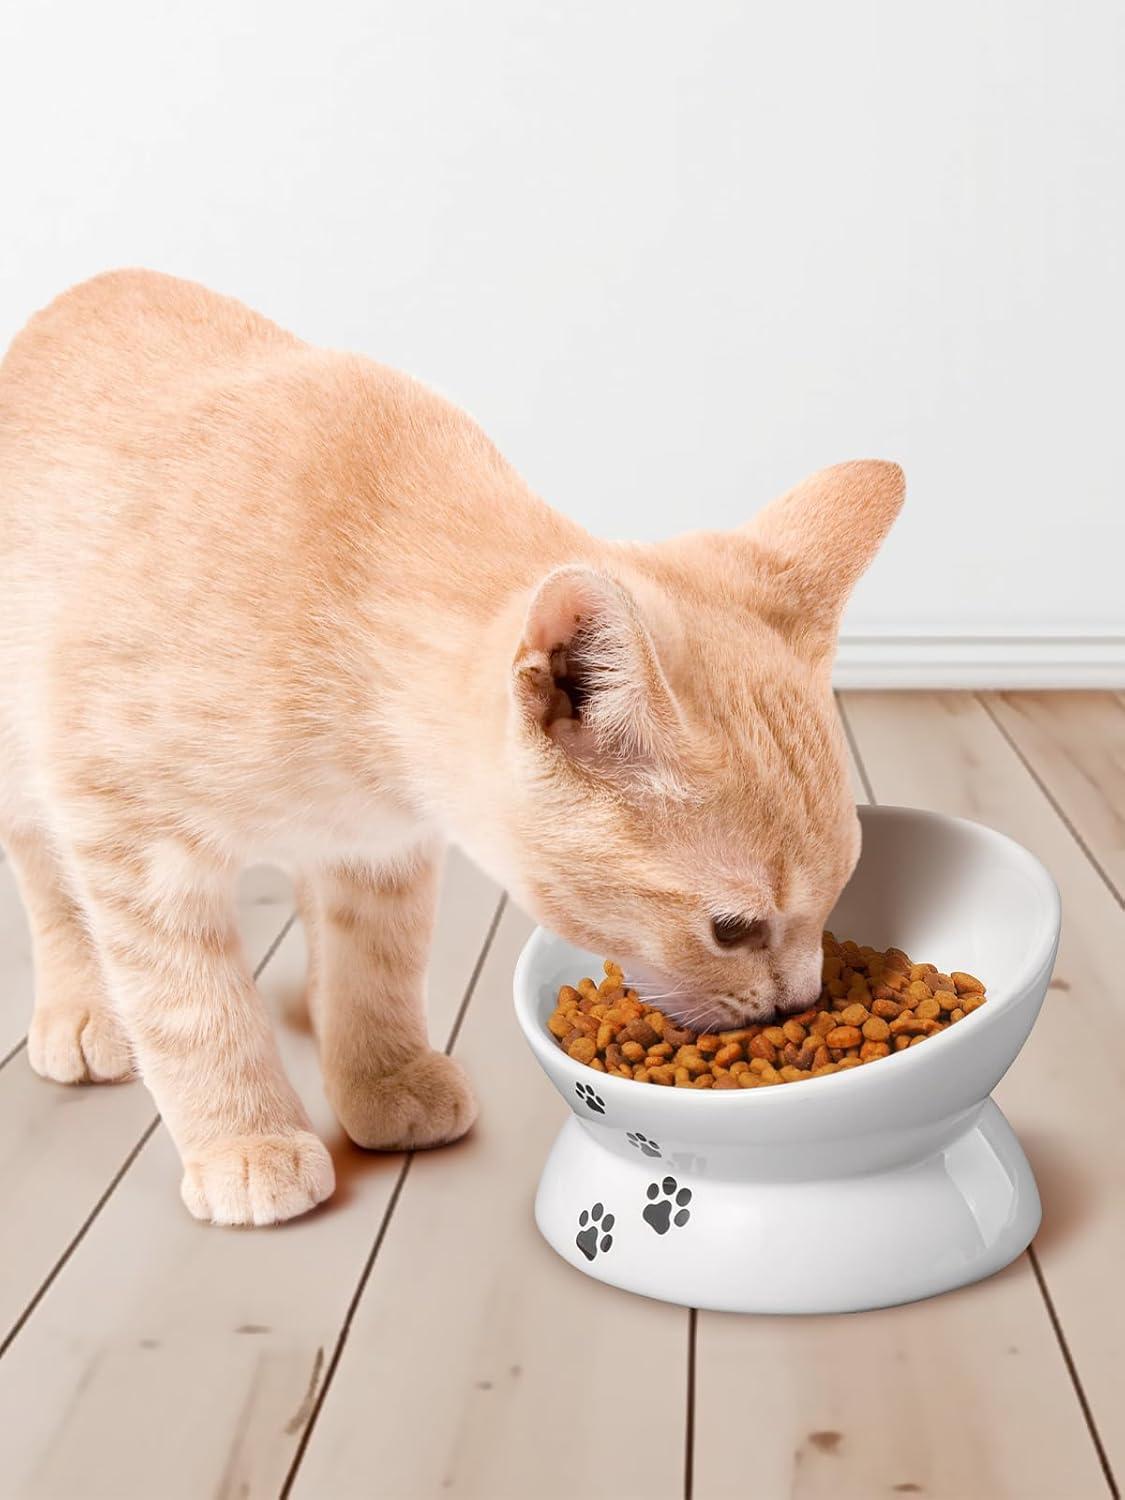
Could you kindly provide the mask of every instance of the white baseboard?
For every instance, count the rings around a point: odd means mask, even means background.
[[[1125,634],[1098,634],[1030,635],[860,633],[842,635],[833,680],[838,689],[918,688],[923,689],[1125,689]]]

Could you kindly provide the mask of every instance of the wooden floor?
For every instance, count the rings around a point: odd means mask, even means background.
[[[1032,1251],[988,1283],[920,1305],[854,1316],[772,1319],[690,1312],[622,1294],[571,1271],[539,1240],[530,1215],[536,1177],[564,1110],[520,1039],[510,1006],[511,968],[531,924],[461,858],[450,861],[431,976],[432,1030],[470,1068],[482,1098],[481,1124],[460,1146],[419,1156],[365,1156],[343,1143],[321,1092],[310,1038],[291,1021],[305,957],[284,881],[266,870],[247,878],[242,906],[245,939],[278,1017],[287,1066],[336,1157],[340,1190],[326,1209],[276,1231],[221,1231],[194,1223],[179,1203],[175,1155],[140,1085],[71,1090],[33,1077],[22,1044],[33,986],[24,924],[7,867],[0,863],[0,1492],[2,1497],[309,1497],[633,1500],[921,1495],[959,1500],[1074,1500],[1118,1494],[1125,1447],[1125,697],[1019,694],[845,694],[842,702],[864,797],[967,815],[1004,830],[1039,854],[1062,888],[1065,926],[1056,977],[1033,1036],[997,1095],[1032,1158],[1044,1199],[1045,1221]]]

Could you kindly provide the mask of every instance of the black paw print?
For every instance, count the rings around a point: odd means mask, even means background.
[[[657,1143],[639,1132],[627,1132],[627,1139],[629,1143],[640,1150],[648,1157],[660,1157],[661,1149]]]
[[[587,1260],[593,1261],[598,1253],[608,1252],[613,1242],[611,1231],[615,1221],[613,1213],[604,1213],[602,1202],[596,1202],[591,1209],[581,1211],[578,1222],[580,1227],[575,1243]]]
[[[575,1084],[575,1091],[580,1100],[586,1103],[590,1110],[599,1114],[605,1114],[605,1103],[590,1085],[580,1082]]]
[[[647,1196],[650,1201],[643,1210],[643,1217],[659,1235],[665,1234],[673,1224],[680,1228],[686,1225],[690,1217],[690,1211],[687,1206],[692,1198],[691,1190],[686,1188],[679,1189],[675,1178],[668,1176],[660,1183],[651,1183],[647,1190]],[[678,1211],[673,1215],[673,1199]]]

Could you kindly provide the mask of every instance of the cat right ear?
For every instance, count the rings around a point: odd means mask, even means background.
[[[556,568],[538,585],[528,607],[521,644],[513,665],[513,697],[526,726],[557,744],[575,762],[601,774],[634,773],[664,781],[670,769],[680,716],[648,631],[631,594],[608,574],[580,564]]]

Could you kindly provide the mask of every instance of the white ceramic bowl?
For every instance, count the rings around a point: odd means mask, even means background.
[[[924,1044],[840,1074],[767,1089],[712,1092],[651,1086],[597,1073],[565,1055],[545,1028],[560,984],[600,975],[600,960],[539,928],[521,953],[514,980],[516,1015],[534,1054],[572,1111],[546,1162],[536,1200],[536,1220],[547,1241],[578,1270],[631,1291],[696,1307],[778,1313],[860,1310],[929,1296],[993,1273],[1023,1251],[1038,1227],[1041,1209],[1034,1179],[1019,1142],[989,1095],[1025,1042],[1045,995],[1058,945],[1059,893],[1044,867],[1015,841],[973,822],[905,808],[861,807],[864,852],[828,924],[839,938],[908,951],[915,959],[976,974],[987,984],[987,1004]]]

